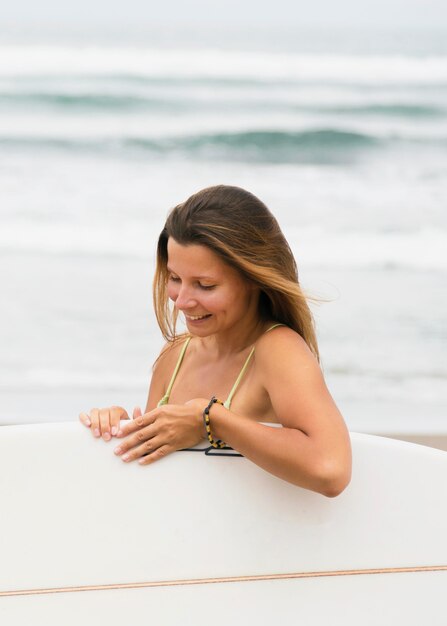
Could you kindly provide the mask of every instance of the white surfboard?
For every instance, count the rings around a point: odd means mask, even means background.
[[[76,423],[0,427],[0,625],[67,626],[144,623],[160,626],[222,624],[325,624],[365,624],[444,625],[447,579],[447,452],[369,435],[352,434],[354,462],[352,484],[334,500],[296,487],[270,475],[242,457],[209,456],[199,452],[177,452],[150,466],[126,465],[112,453],[116,442],[95,441],[84,427]]]

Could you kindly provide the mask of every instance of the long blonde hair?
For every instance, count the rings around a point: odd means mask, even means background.
[[[157,252],[157,262],[153,286],[154,309],[162,333],[166,340],[172,342],[176,339],[177,310],[170,310],[167,292],[168,263],[167,244],[170,236],[182,245],[194,244],[205,246],[260,289],[259,312],[261,319],[270,320],[284,324],[299,333],[317,358],[319,354],[313,318],[306,298],[299,283],[296,262],[289,246],[276,220],[267,207],[254,195],[240,187],[220,185],[201,190],[171,210],[158,241]]]

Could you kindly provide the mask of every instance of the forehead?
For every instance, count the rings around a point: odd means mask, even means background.
[[[225,265],[223,261],[207,247],[194,244],[183,245],[179,243],[171,237],[168,238],[168,263],[172,270],[173,266],[178,264],[181,267],[192,267],[196,266],[206,268],[215,267],[216,269],[220,266]]]
[[[205,246],[193,244],[183,245],[170,237],[167,244],[168,260],[168,268],[175,273],[196,276],[216,276],[224,274],[239,274],[223,261],[211,250]]]

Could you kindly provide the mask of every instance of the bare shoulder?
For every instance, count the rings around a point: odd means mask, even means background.
[[[337,411],[326,385],[318,361],[302,337],[292,329],[285,327],[278,327],[264,334],[257,342],[255,353],[255,363],[260,382],[270,399],[271,404],[278,421],[285,425],[297,428],[308,434],[324,422],[319,415],[334,415]]]
[[[297,429],[309,438],[313,457],[318,458],[322,468],[342,467],[344,476],[350,474],[351,456],[348,430],[342,416],[327,387],[318,361],[302,337],[290,328],[278,327],[262,335],[256,344],[255,363],[260,383],[269,399],[274,416],[284,427]]]
[[[318,361],[301,335],[289,327],[283,326],[279,326],[263,334],[258,340],[256,344],[256,357],[257,365],[267,370],[276,369],[286,366],[292,362],[295,366],[300,364],[304,367],[315,369],[320,371]]]

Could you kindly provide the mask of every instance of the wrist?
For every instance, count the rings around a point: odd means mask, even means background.
[[[203,416],[204,407],[206,407],[209,401],[208,399],[204,398],[195,398],[188,401],[184,404],[192,408],[197,425],[197,430],[200,440],[208,441],[208,438],[204,423]]]
[[[222,401],[213,396],[205,407],[202,414],[204,427],[206,434],[207,439],[213,448],[222,448],[226,447],[226,443],[223,441],[214,437],[213,435],[211,421],[211,415],[210,415],[212,407],[216,404],[224,405]]]

